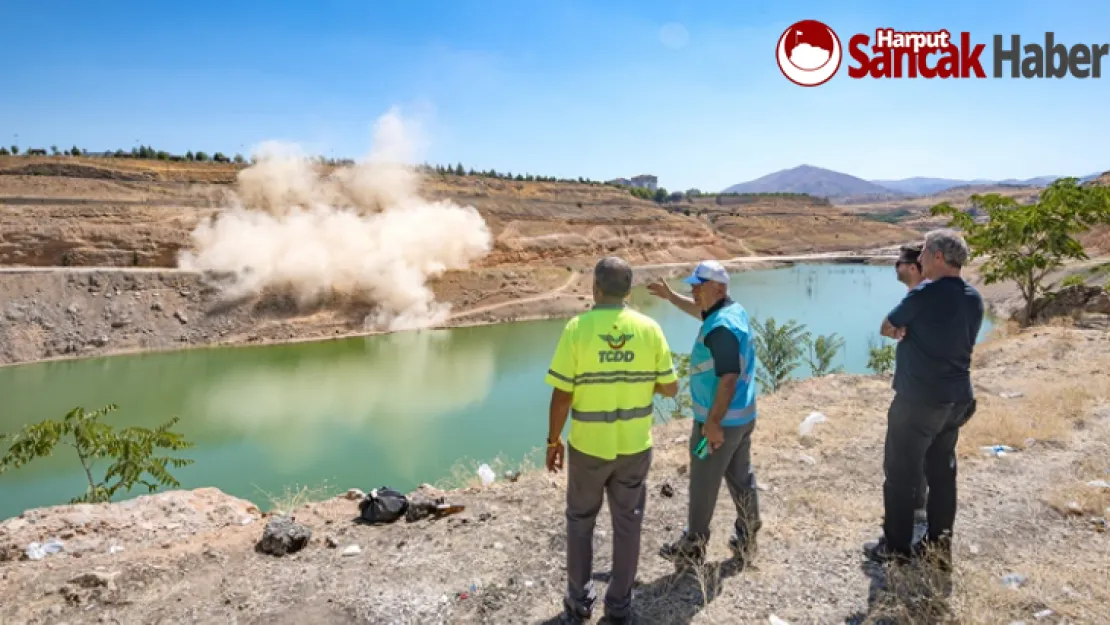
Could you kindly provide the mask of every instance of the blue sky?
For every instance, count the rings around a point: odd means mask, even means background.
[[[249,153],[252,145],[267,139],[293,140],[312,152],[357,158],[369,149],[373,121],[394,106],[422,123],[428,161],[524,173],[603,179],[653,172],[667,188],[714,190],[804,162],[872,179],[916,176],[1007,178],[1050,174],[1081,175],[1110,168],[1110,125],[1103,120],[1110,97],[1110,61],[1099,80],[850,80],[847,56],[836,78],[811,90],[787,82],[775,65],[775,44],[782,30],[799,19],[820,19],[836,30],[845,46],[850,35],[886,26],[902,30],[968,30],[979,43],[998,33],[1040,40],[1047,29],[1066,43],[1110,43],[1110,3],[1087,0],[1072,2],[932,2],[828,2],[605,0],[403,2],[365,1],[85,2],[3,2],[0,19],[5,28],[5,58],[0,67],[0,143],[39,147],[129,148],[140,143],[175,152],[198,150]],[[666,46],[660,30],[673,22],[683,25],[689,37],[681,47]]]

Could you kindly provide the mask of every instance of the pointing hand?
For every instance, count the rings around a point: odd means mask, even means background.
[[[650,293],[662,299],[668,299],[671,293],[670,287],[662,280],[657,280],[647,285],[647,288]]]

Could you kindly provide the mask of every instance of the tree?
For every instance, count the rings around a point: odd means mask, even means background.
[[[662,203],[666,201],[669,195],[666,189],[662,187],[658,187],[655,191],[653,195],[654,201],[658,203]]]
[[[465,175],[465,171],[463,166],[461,162],[459,163],[458,163],[454,173],[459,176],[463,176]]]
[[[199,151],[194,154],[194,159],[199,162],[205,162],[209,160],[209,157],[207,153],[202,151]]]
[[[871,370],[878,374],[886,374],[892,371],[894,367],[896,354],[895,349],[895,345],[891,343],[875,342],[869,338],[869,346],[868,350],[869,356],[867,367]]]
[[[821,335],[809,344],[809,355],[807,359],[813,375],[817,377],[834,373],[839,373],[843,371],[843,366],[832,367],[832,361],[845,344],[844,339],[835,333],[829,335]]]
[[[6,156],[10,155],[9,149],[5,147],[0,147],[0,156]]]
[[[13,144],[10,148],[12,155],[19,155],[20,152],[20,148],[16,145]]]
[[[114,403],[89,413],[78,405],[61,420],[47,420],[28,425],[14,435],[0,435],[0,440],[10,440],[10,448],[0,461],[0,474],[14,468],[18,468],[37,458],[50,456],[59,442],[74,448],[87,479],[88,487],[84,495],[74,498],[70,503],[94,503],[110,501],[117,493],[129,491],[137,485],[144,485],[153,493],[159,485],[175,487],[181,486],[166,467],[180,468],[193,463],[190,459],[155,455],[157,449],[180,450],[192,447],[180,434],[170,431],[179,419],[175,417],[152,430],[139,427],[129,427],[117,432],[112,426],[101,421],[101,417],[118,408]],[[94,478],[93,465],[98,459],[112,459],[101,480]]]
[[[61,154],[60,150],[59,149],[56,145],[51,145],[50,149],[53,156],[57,156]]]
[[[187,161],[193,161],[195,158],[194,153],[191,151],[187,151],[185,157]]]
[[[242,164],[246,161],[245,160],[242,154],[237,153],[234,157],[233,161],[237,164]]]
[[[757,379],[760,385],[774,392],[780,389],[798,366],[804,354],[804,347],[810,343],[810,334],[805,325],[792,319],[779,327],[773,317],[769,317],[762,323],[753,318],[751,324],[755,332],[755,347],[759,366],[757,370]]]
[[[932,215],[944,215],[950,218],[949,226],[963,230],[973,257],[986,256],[981,273],[987,284],[1010,280],[1018,285],[1025,303],[1022,322],[1026,326],[1036,317],[1035,302],[1044,291],[1043,281],[1050,272],[1072,259],[1080,260],[1088,258],[1082,245],[1074,236],[1099,223],[1110,223],[1110,189],[1079,186],[1077,178],[1063,178],[1055,181],[1041,192],[1037,202],[1021,206],[1015,199],[997,194],[973,195],[970,199],[972,208],[986,214],[986,222],[979,222],[968,213],[955,208],[946,202],[932,207]]]

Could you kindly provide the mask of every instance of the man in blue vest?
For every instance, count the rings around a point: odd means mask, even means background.
[[[722,480],[727,484],[738,514],[729,546],[742,564],[755,554],[755,536],[761,526],[755,477],[751,465],[751,436],[757,416],[754,372],[756,364],[754,339],[746,310],[729,297],[729,274],[718,261],[701,262],[684,282],[692,287],[692,298],[677,294],[662,280],[649,285],[649,291],[702,321],[690,358],[690,388],[694,421],[690,442],[691,456],[687,528],[678,540],[663,547],[659,553],[665,558],[698,562],[704,559],[713,514]],[[698,449],[704,437],[706,454],[701,458]]]

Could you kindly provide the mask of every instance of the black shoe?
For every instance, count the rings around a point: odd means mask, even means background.
[[[885,564],[890,562],[903,563],[908,563],[914,554],[899,552],[891,548],[884,536],[878,540],[865,544],[863,550],[865,555],[871,560],[880,564]]]
[[[728,545],[733,554],[733,557],[738,561],[745,564],[754,560],[758,552],[756,534],[749,535],[734,534],[729,540]]]
[[[952,572],[952,561],[951,540],[947,538],[943,538],[930,540],[927,538],[914,545],[914,557],[933,565],[943,572],[948,573]]]
[[[588,621],[589,617],[583,617],[569,608],[564,608],[564,610],[560,615],[558,621],[559,625],[583,625]]]
[[[634,625],[637,621],[632,613],[622,616],[613,616],[606,613],[600,622],[600,625]]]
[[[705,541],[692,538],[688,533],[683,532],[679,539],[672,543],[666,544],[661,547],[659,555],[664,558],[675,562],[690,561],[688,562],[700,563],[704,561],[705,553]]]

